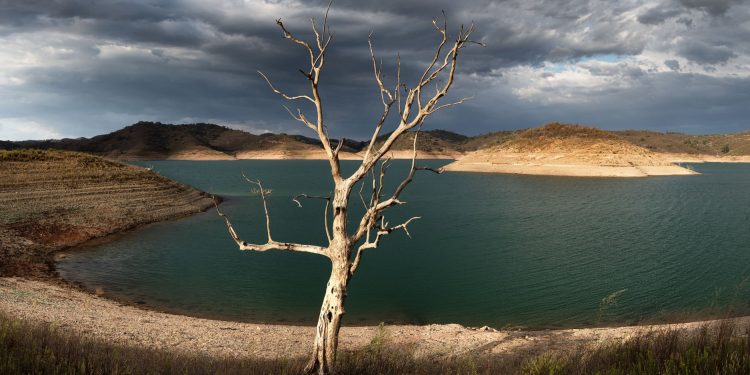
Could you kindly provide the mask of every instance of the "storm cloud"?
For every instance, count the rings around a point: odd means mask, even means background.
[[[427,125],[468,134],[535,126],[548,121],[578,122],[610,129],[638,128],[705,133],[741,131],[750,128],[750,87],[749,4],[735,1],[682,0],[609,2],[577,0],[559,1],[372,1],[336,0],[328,20],[335,35],[321,84],[331,134],[352,138],[365,138],[379,112],[379,97],[372,75],[367,39],[370,31],[387,80],[394,80],[396,55],[401,55],[404,79],[411,83],[427,63],[439,39],[430,22],[444,10],[451,29],[473,22],[479,27],[475,37],[487,47],[466,48],[451,97],[472,96],[476,99],[433,116]],[[111,131],[140,120],[171,122],[212,122],[255,132],[307,133],[283,110],[283,100],[272,94],[256,71],[264,71],[277,86],[290,93],[303,93],[308,82],[298,71],[307,62],[303,49],[283,39],[274,21],[279,18],[300,38],[311,39],[310,18],[322,19],[326,5],[324,1],[152,0],[119,1],[49,0],[0,0],[0,139],[22,139],[91,136]]]

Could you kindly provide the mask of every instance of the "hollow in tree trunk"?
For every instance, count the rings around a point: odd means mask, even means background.
[[[344,303],[346,298],[347,286],[350,277],[348,263],[345,261],[334,260],[332,264],[332,268],[330,277],[326,287],[325,295],[320,311],[312,355],[305,369],[305,373],[310,374],[329,374],[333,372],[338,341],[338,337],[341,324],[341,320],[344,313]]]

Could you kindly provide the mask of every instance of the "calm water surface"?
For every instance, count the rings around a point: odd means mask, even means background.
[[[410,225],[413,240],[398,232],[382,240],[381,248],[367,252],[350,286],[346,319],[348,324],[381,322],[456,323],[474,326],[562,327],[672,320],[750,311],[750,164],[698,164],[691,166],[702,175],[637,179],[598,179],[458,173],[420,175],[403,196],[409,204],[393,209],[388,218],[391,224],[415,214],[424,218]],[[123,235],[114,240],[73,254],[58,265],[63,275],[90,288],[101,287],[112,296],[177,312],[234,320],[315,323],[330,266],[328,260],[317,255],[279,252],[239,252],[214,210],[187,218],[153,225]],[[330,189],[328,166],[326,161],[162,161],[146,163],[163,175],[227,198],[222,209],[230,216],[243,239],[262,243],[266,238],[260,198],[248,194],[251,188],[240,176],[241,172],[261,179],[273,192],[269,199],[274,239],[323,244],[322,202],[309,201],[300,209],[290,199],[298,193],[327,194]],[[406,172],[407,162],[396,162],[389,175],[394,181]],[[359,201],[353,199],[351,225],[358,221]],[[352,171],[354,163],[345,161],[344,168]]]

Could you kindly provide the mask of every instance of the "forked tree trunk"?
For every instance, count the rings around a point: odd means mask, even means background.
[[[319,316],[312,355],[305,369],[305,373],[310,374],[332,374],[337,348],[338,340],[338,336],[341,324],[341,319],[344,313],[344,304],[346,297],[348,280],[350,276],[347,262],[337,260],[332,263],[331,275],[326,286],[326,290]]]

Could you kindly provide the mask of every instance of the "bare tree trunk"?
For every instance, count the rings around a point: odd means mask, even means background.
[[[466,29],[462,26],[452,44],[448,42],[447,21],[444,14],[442,26],[433,19],[433,25],[441,37],[435,53],[415,86],[410,88],[401,81],[400,57],[396,62],[396,81],[393,89],[388,89],[381,78],[382,66],[378,64],[373,50],[371,36],[368,40],[375,77],[383,106],[383,112],[378,121],[359,167],[348,177],[342,176],[339,159],[343,144],[342,138],[334,148],[328,134],[324,119],[323,102],[319,93],[320,75],[325,63],[325,54],[333,36],[327,24],[330,1],[320,30],[313,18],[312,26],[316,41],[312,44],[296,37],[286,29],[281,20],[276,20],[285,38],[303,47],[309,54],[310,67],[307,71],[299,69],[310,83],[311,94],[289,95],[277,89],[263,73],[259,72],[274,92],[289,101],[311,102],[315,109],[315,116],[308,118],[300,107],[295,114],[287,108],[292,117],[317,134],[329,162],[335,190],[333,196],[313,196],[301,194],[292,199],[298,206],[303,207],[298,198],[322,199],[326,201],[323,223],[328,242],[327,246],[277,241],[272,236],[268,206],[266,202],[267,193],[260,182],[245,178],[248,182],[258,186],[265,214],[267,238],[266,244],[250,243],[242,240],[228,218],[216,207],[218,213],[224,220],[231,237],[241,250],[260,251],[276,250],[304,252],[325,256],[331,260],[332,268],[319,316],[312,355],[305,369],[308,374],[329,374],[333,371],[348,282],[356,270],[365,250],[377,248],[382,237],[400,229],[410,236],[407,225],[420,217],[413,217],[398,225],[389,225],[383,212],[394,206],[406,204],[399,197],[418,171],[443,172],[429,167],[417,165],[417,134],[425,120],[436,111],[462,103],[466,98],[448,104],[439,104],[452,85],[460,50],[470,44],[484,45],[469,38],[475,30],[473,23]],[[383,194],[383,179],[390,160],[388,153],[399,138],[410,131],[415,131],[411,167],[408,174],[389,197]],[[353,234],[347,233],[347,210],[352,187],[363,181],[358,194],[366,210]],[[391,111],[391,107],[398,110],[397,128],[388,134],[380,136]],[[363,180],[370,173],[372,178],[368,204],[363,193],[365,185]],[[436,90],[431,96],[425,97],[423,91],[434,84]],[[332,215],[333,221],[329,229],[329,219]],[[379,173],[375,170],[380,162]]]
[[[341,324],[341,319],[344,313],[344,304],[347,292],[347,285],[350,277],[347,262],[337,260],[332,263],[331,275],[326,286],[326,290],[319,316],[312,355],[305,369],[305,373],[310,374],[329,374],[333,372],[338,341],[338,336]]]

